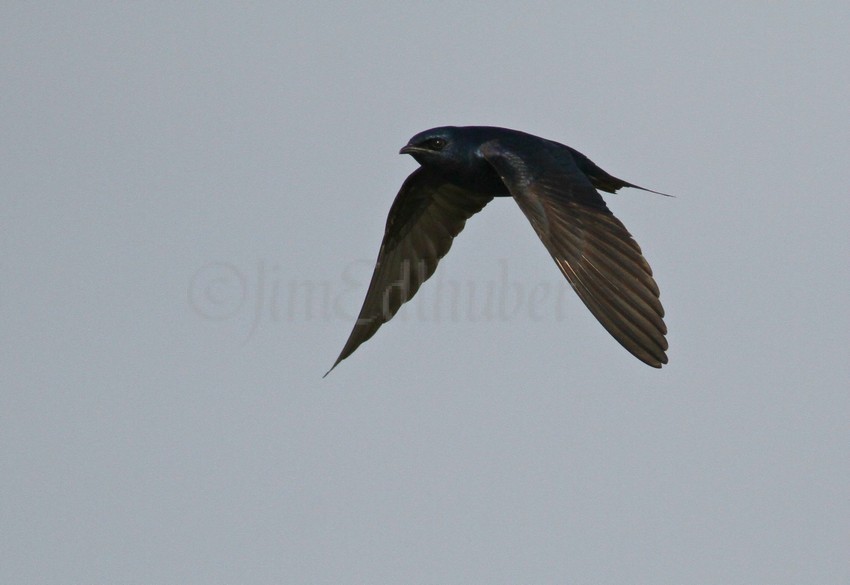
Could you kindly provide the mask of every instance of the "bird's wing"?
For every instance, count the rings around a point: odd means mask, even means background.
[[[659,290],[652,276],[651,268],[643,257],[640,248],[620,221],[614,217],[588,178],[573,160],[546,147],[528,154],[521,148],[495,140],[482,144],[481,153],[496,170],[572,287],[597,319],[619,343],[640,360],[655,368],[667,363],[664,312],[659,299]]]
[[[409,176],[402,186],[390,209],[384,235],[370,284],[361,310],[350,336],[331,370],[373,335],[382,324],[390,320],[404,303],[411,299],[424,281],[435,272],[438,262],[450,249],[453,239],[463,228],[467,219],[484,207],[493,198],[467,191],[420,167]]]

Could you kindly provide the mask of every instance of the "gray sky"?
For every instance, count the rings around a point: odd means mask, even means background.
[[[5,3],[0,12],[3,194],[0,200],[0,581],[7,583],[436,583],[825,584],[850,582],[850,354],[850,228],[850,62],[847,3],[723,2],[696,8],[677,3],[626,5],[395,3],[257,5]],[[571,145],[620,178],[678,196],[674,200],[630,189],[606,198],[652,263],[668,315],[670,364],[660,371],[644,366],[616,344],[574,296],[514,202],[497,199],[471,220],[434,277],[402,312],[324,380],[359,310],[392,199],[416,163],[396,152],[415,132],[445,124],[491,124],[517,128]]]

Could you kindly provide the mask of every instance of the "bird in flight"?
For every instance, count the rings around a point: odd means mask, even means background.
[[[496,127],[436,127],[413,136],[399,154],[409,154],[421,165],[405,180],[389,211],[382,243],[364,303],[348,340],[328,373],[386,324],[434,272],[440,259],[449,251],[454,237],[463,229],[466,221],[495,197],[513,197],[572,288],[603,327],[632,355],[656,369],[667,363],[664,312],[650,267],[632,236],[608,208],[597,190],[613,193],[625,186],[661,194],[611,176],[574,148],[519,131]]]

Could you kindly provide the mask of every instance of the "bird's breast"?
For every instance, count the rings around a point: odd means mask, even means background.
[[[466,190],[491,197],[510,196],[510,192],[501,178],[489,164],[485,165],[478,165],[453,174],[453,181]]]

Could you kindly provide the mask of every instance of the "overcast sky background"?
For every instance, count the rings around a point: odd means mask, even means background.
[[[208,584],[213,583],[629,583],[782,584],[850,582],[850,228],[850,9],[845,1],[681,4],[395,3],[171,4],[5,3],[0,11],[2,86],[0,249],[0,579],[4,583]],[[416,162],[396,152],[414,133],[443,124],[490,124],[516,128],[572,145],[615,176],[677,196],[676,200],[629,189],[605,199],[634,235],[653,267],[668,315],[670,364],[660,371],[644,366],[614,342],[572,293],[514,202],[497,199],[470,221],[433,278],[401,313],[324,380],[360,308],[392,199]]]

